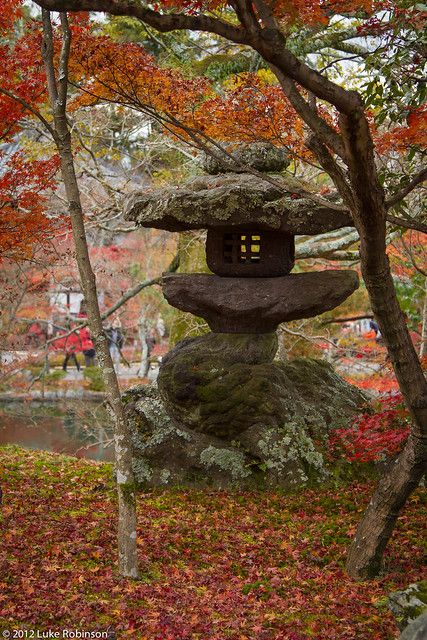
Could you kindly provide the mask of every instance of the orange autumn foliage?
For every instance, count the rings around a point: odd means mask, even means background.
[[[0,31],[4,33],[8,30],[12,28],[18,18],[19,19],[22,15],[22,1],[18,0],[2,0],[0,10]]]
[[[81,32],[74,37],[73,46],[73,53],[70,65],[71,78],[81,89],[81,94],[71,103],[71,108],[92,105],[102,100],[118,103],[141,110],[147,109],[180,118],[187,126],[192,126],[192,110],[203,99],[208,89],[208,83],[202,79],[188,79],[176,70],[159,67],[154,58],[145,51],[142,46],[132,43],[120,44],[105,36],[94,36]]]
[[[0,260],[6,258],[20,260],[31,258],[35,244],[44,241],[55,229],[56,221],[48,217],[45,212],[47,201],[47,190],[53,188],[53,179],[58,167],[58,160],[56,156],[49,160],[33,161],[26,161],[22,154],[17,153],[10,158],[0,177]]]
[[[275,15],[281,22],[283,26],[290,26],[296,24],[303,24],[307,26],[318,26],[328,24],[331,14],[354,14],[361,11],[368,15],[372,12],[374,0],[278,0],[274,2],[267,2],[271,7]],[[191,14],[220,11],[228,7],[231,4],[223,0],[161,0],[153,6],[155,10],[164,9],[174,11],[181,11]]]
[[[196,108],[194,112],[194,122],[196,127],[211,138],[222,141],[250,141],[263,140],[270,141],[278,145],[284,145],[300,155],[304,154],[303,139],[303,123],[285,98],[280,87],[265,84],[256,73],[245,73],[239,75],[236,85],[222,96],[216,96],[208,99]]]
[[[394,275],[400,278],[410,278],[414,272],[414,266],[417,266],[424,270],[427,264],[427,235],[421,232],[413,230],[409,230],[401,237],[399,237],[389,245],[387,251],[393,270]]]
[[[71,64],[73,82],[80,87],[81,93],[71,103],[71,109],[93,105],[100,101],[109,101],[166,118],[169,130],[185,137],[194,132],[220,141],[267,140],[290,148],[299,155],[303,154],[303,124],[284,96],[279,86],[273,86],[266,83],[255,73],[244,73],[235,78],[234,86],[220,96],[216,93],[213,85],[205,78],[188,78],[182,73],[174,69],[160,67],[152,56],[137,44],[114,42],[107,37],[80,33],[74,40],[73,57]]]
[[[383,134],[377,132],[376,141],[376,147],[379,153],[384,153],[392,151],[403,153],[411,146],[424,150],[427,148],[427,102],[416,109],[411,109],[408,114],[406,126],[398,126]]]

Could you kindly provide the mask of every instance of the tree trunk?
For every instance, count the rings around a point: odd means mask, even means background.
[[[425,281],[425,291],[422,318],[421,344],[420,347],[420,358],[427,356],[427,275]]]
[[[350,547],[346,567],[349,574],[356,579],[367,579],[376,576],[380,570],[383,553],[391,535],[398,516],[412,492],[416,489],[426,469],[427,453],[427,384],[420,367],[416,352],[408,332],[402,311],[399,306],[387,260],[385,255],[385,270],[375,276],[369,271],[369,262],[362,259],[362,271],[373,309],[388,350],[400,388],[413,419],[411,434],[403,451],[394,462],[390,464],[384,475],[380,480],[372,498],[358,526],[356,535]]]
[[[118,549],[119,571],[122,576],[138,578],[136,531],[136,508],[135,485],[132,463],[131,436],[121,398],[120,389],[109,350],[107,337],[104,331],[99,307],[95,276],[90,261],[79,189],[76,177],[71,146],[71,137],[66,117],[67,69],[71,34],[70,35],[66,14],[61,14],[63,40],[60,64],[58,86],[56,86],[55,70],[53,60],[53,40],[50,15],[49,11],[43,10],[44,39],[43,53],[54,120],[55,141],[59,152],[61,171],[66,193],[81,284],[87,306],[88,323],[91,331],[105,384],[107,401],[114,418],[114,434],[118,500]]]
[[[413,489],[426,458],[427,416],[427,384],[407,330],[402,312],[399,307],[386,255],[385,234],[386,212],[384,191],[379,183],[374,157],[373,143],[360,95],[354,91],[348,91],[298,59],[286,47],[286,42],[270,5],[262,0],[255,0],[256,13],[240,0],[234,4],[239,24],[227,23],[207,15],[161,14],[150,10],[138,3],[117,0],[113,3],[85,0],[84,5],[76,0],[37,0],[44,6],[77,10],[86,9],[105,10],[134,16],[163,32],[178,29],[213,32],[236,43],[251,46],[271,65],[281,84],[284,94],[308,127],[320,140],[318,159],[334,182],[346,206],[351,210],[361,241],[360,251],[362,271],[373,309],[388,349],[401,390],[413,419],[410,439],[400,460],[402,467],[401,473],[388,473],[380,483],[375,496],[361,523],[349,557],[349,570],[354,577],[370,576],[379,564],[379,559],[390,534],[397,512]],[[318,112],[315,97],[334,106],[340,115],[340,133],[331,127]],[[309,94],[308,100],[298,87],[303,87]],[[332,153],[341,158],[343,164],[335,160]],[[362,557],[362,541],[365,549]]]
[[[141,345],[141,351],[140,364],[138,372],[138,377],[146,378],[149,367],[148,351],[147,334],[148,329],[145,314],[143,310],[141,310],[140,316],[138,324],[138,328]]]
[[[349,574],[353,577],[359,579],[367,579],[375,577],[379,572],[381,568],[383,553],[393,531],[397,518],[407,499],[417,487],[425,470],[425,455],[419,442],[410,437],[403,451],[396,460],[392,462],[380,482],[358,527],[356,535],[350,548],[346,567]]]
[[[360,239],[361,270],[369,296],[373,312],[381,330],[401,391],[412,418],[411,433],[404,450],[392,467],[380,480],[373,497],[358,527],[356,535],[349,551],[347,569],[352,578],[363,579],[376,575],[380,568],[382,556],[400,510],[416,487],[426,468],[427,454],[427,383],[407,328],[404,315],[400,308],[385,248],[386,216],[383,191],[379,185],[374,161],[373,146],[367,122],[362,111],[356,112],[350,117],[341,116],[341,127],[346,149],[354,203],[353,215]]]

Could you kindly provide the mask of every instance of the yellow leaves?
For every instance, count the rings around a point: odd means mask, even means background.
[[[257,71],[257,75],[263,85],[278,85],[278,81],[276,77],[273,72],[269,69],[260,69]]]

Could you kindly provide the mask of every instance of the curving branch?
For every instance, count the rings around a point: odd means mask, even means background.
[[[423,182],[427,180],[427,167],[424,167],[414,176],[406,186],[399,190],[394,193],[391,197],[386,200],[387,207],[392,207],[398,203],[403,199],[416,188],[422,184]]]
[[[285,75],[319,98],[332,104],[341,112],[351,116],[355,109],[363,109],[362,99],[357,92],[344,89],[316,71],[296,57],[285,45],[285,38],[279,28],[271,26],[247,29],[241,24],[237,25],[206,15],[190,15],[183,13],[161,13],[150,9],[135,0],[36,0],[37,4],[45,9],[56,11],[88,11],[107,12],[113,15],[125,15],[137,18],[161,32],[180,30],[202,31],[218,35],[238,44],[242,44],[252,47],[269,63],[281,70]],[[267,24],[273,24],[270,18],[272,12],[263,0],[257,0],[257,10],[259,15],[264,14]]]
[[[408,218],[404,218],[391,215],[387,214],[385,219],[390,223],[396,226],[418,231],[427,234],[427,224]]]
[[[239,44],[245,44],[247,40],[247,33],[239,27],[220,19],[204,15],[189,15],[182,13],[176,13],[164,14],[151,9],[134,0],[36,0],[37,4],[47,10],[64,12],[69,11],[75,12],[86,11],[105,12],[115,15],[123,15],[137,18],[150,26],[163,33],[178,30],[184,30],[203,31],[216,34]]]
[[[327,123],[324,119],[319,116],[316,108],[310,105],[310,103],[304,99],[294,82],[288,77],[278,68],[271,64],[270,68],[279,80],[282,90],[292,106],[304,122],[314,131],[324,144],[328,145],[340,158],[345,159],[345,153],[343,143],[339,134],[331,127]]]

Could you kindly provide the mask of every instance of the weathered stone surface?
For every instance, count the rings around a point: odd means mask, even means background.
[[[246,478],[251,474],[245,467],[246,461],[245,455],[219,439],[202,434],[197,434],[181,425],[177,425],[166,412],[155,385],[143,385],[127,391],[124,398],[127,406],[127,414],[132,431],[133,453],[133,467],[137,483],[150,486],[193,484],[195,483],[212,484],[218,487],[223,487]]]
[[[135,472],[139,481],[152,486],[171,484],[247,487],[266,486],[293,487],[326,477],[323,456],[314,446],[314,442],[326,442],[329,429],[345,425],[365,400],[364,395],[335,374],[330,366],[321,362],[302,359],[280,364],[270,362],[276,346],[275,336],[253,336],[255,347],[250,346],[250,336],[210,335],[184,341],[166,357],[160,377],[161,398],[155,386],[143,386],[127,391],[125,397],[133,431]],[[244,363],[235,362],[240,358],[245,359]],[[262,364],[248,364],[260,360]]]
[[[195,357],[199,356],[204,359],[209,358],[221,358],[225,365],[232,365],[238,362],[245,364],[261,364],[273,362],[275,356],[278,348],[278,340],[276,332],[271,332],[257,335],[251,334],[221,334],[211,333],[193,338],[187,338],[179,342],[174,349],[164,356],[163,360],[163,364],[167,362],[177,350],[188,348]]]
[[[408,625],[422,614],[427,612],[427,580],[409,585],[405,590],[393,592],[389,596],[389,607],[396,619],[397,624],[400,630],[404,629]]]
[[[426,612],[414,620],[403,632],[400,636],[399,640],[427,640],[427,610]]]
[[[173,231],[180,231],[212,227],[220,229],[231,227],[241,228],[250,225],[263,229],[279,230],[299,235],[324,233],[336,229],[354,225],[349,213],[337,209],[333,202],[329,205],[318,204],[306,197],[300,197],[295,193],[296,185],[292,176],[278,175],[273,176],[276,185],[250,174],[238,174],[228,173],[217,176],[204,176],[195,178],[182,186],[148,190],[135,192],[126,199],[124,207],[125,218],[143,227],[151,227]]]
[[[232,172],[241,170],[243,165],[249,166],[261,172],[280,172],[290,164],[289,155],[286,149],[282,147],[278,147],[268,142],[256,142],[246,144],[242,143],[238,145],[232,144],[223,145],[227,153],[233,157],[231,159],[228,154],[223,154],[219,149],[215,149],[216,158],[209,155],[204,155],[203,167],[207,173],[215,175],[215,174]]]
[[[158,387],[167,411],[178,423],[190,429],[224,438],[232,438],[254,426],[277,429],[283,422],[284,417],[304,415],[310,421],[310,415],[306,415],[299,401],[300,395],[307,396],[307,387],[311,398],[326,405],[316,410],[315,415],[327,415],[333,392],[328,389],[329,382],[331,390],[337,387],[337,377],[327,365],[305,360],[279,364],[271,363],[276,347],[275,335],[208,334],[197,338],[182,341],[165,357],[161,365],[158,380]],[[354,397],[361,398],[361,393],[354,391]],[[317,387],[310,387],[315,380]]]
[[[170,304],[179,309],[204,318],[215,333],[268,333],[275,330],[280,323],[296,319],[313,317],[337,306],[358,288],[358,277],[355,271],[342,270],[328,271],[295,274],[274,278],[228,278],[205,274],[176,274],[168,275],[163,278],[163,293]]]

